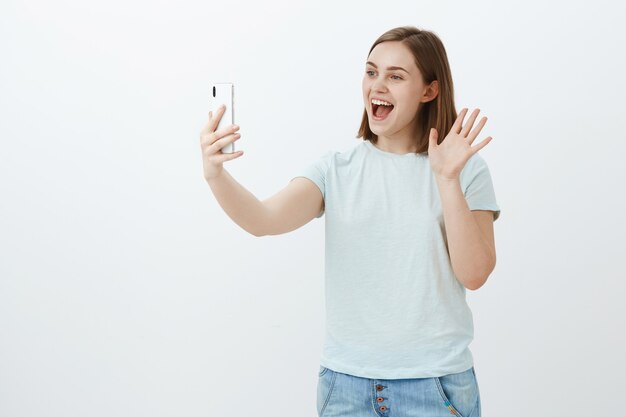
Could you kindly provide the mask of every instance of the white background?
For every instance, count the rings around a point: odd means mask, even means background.
[[[329,149],[344,150],[354,146],[363,108],[361,82],[368,50],[379,35],[396,26],[411,25],[437,32],[446,47],[454,79],[457,109],[478,107],[489,120],[475,143],[494,136],[481,153],[489,165],[502,215],[495,224],[498,265],[483,288],[466,294],[474,315],[475,341],[471,344],[485,417],[572,416],[609,415],[620,410],[625,386],[624,298],[626,294],[624,119],[626,113],[624,12],[618,2],[469,2],[365,1],[353,2],[119,1],[2,1],[0,9],[0,411],[2,417],[43,416],[315,416],[316,388],[324,325],[324,217],[286,235],[257,238],[240,229],[220,208],[203,177],[198,133],[206,122],[211,81],[236,83],[236,123],[241,126],[243,156],[224,165],[230,173],[261,200],[282,189],[294,175]]]

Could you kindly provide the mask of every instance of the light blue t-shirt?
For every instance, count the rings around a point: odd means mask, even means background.
[[[325,216],[325,286],[326,332],[320,364],[338,372],[374,379],[392,379],[432,377],[465,371],[473,366],[473,357],[468,347],[473,339],[473,316],[465,298],[465,288],[455,277],[449,257],[441,202],[437,184],[426,154],[395,154],[381,150],[369,141],[365,140],[347,151],[329,151],[296,175],[308,178],[318,186],[324,197],[324,208],[317,217]],[[477,152],[467,162],[460,175],[460,183],[470,210],[493,210],[495,219],[500,215],[488,166]]]

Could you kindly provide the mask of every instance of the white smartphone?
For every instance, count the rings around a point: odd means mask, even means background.
[[[220,105],[225,105],[226,107],[224,112],[216,128],[218,130],[224,127],[235,123],[234,120],[234,83],[214,83],[212,86],[212,96],[210,102],[210,108],[213,114],[215,115]],[[234,142],[232,142],[221,149],[222,153],[235,153]]]

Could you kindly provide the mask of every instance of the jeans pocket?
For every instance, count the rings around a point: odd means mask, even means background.
[[[478,404],[478,387],[473,369],[472,367],[466,371],[460,373],[450,374],[439,377],[433,377],[444,405],[450,413],[458,417],[470,417],[475,410]]]
[[[334,386],[336,377],[336,373],[326,367],[320,366],[318,382],[317,387],[317,411],[318,417],[323,417],[324,412],[328,405]]]

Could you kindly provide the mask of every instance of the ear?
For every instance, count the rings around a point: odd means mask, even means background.
[[[424,94],[422,102],[428,102],[434,100],[438,95],[439,87],[438,80],[435,80],[430,83]]]

